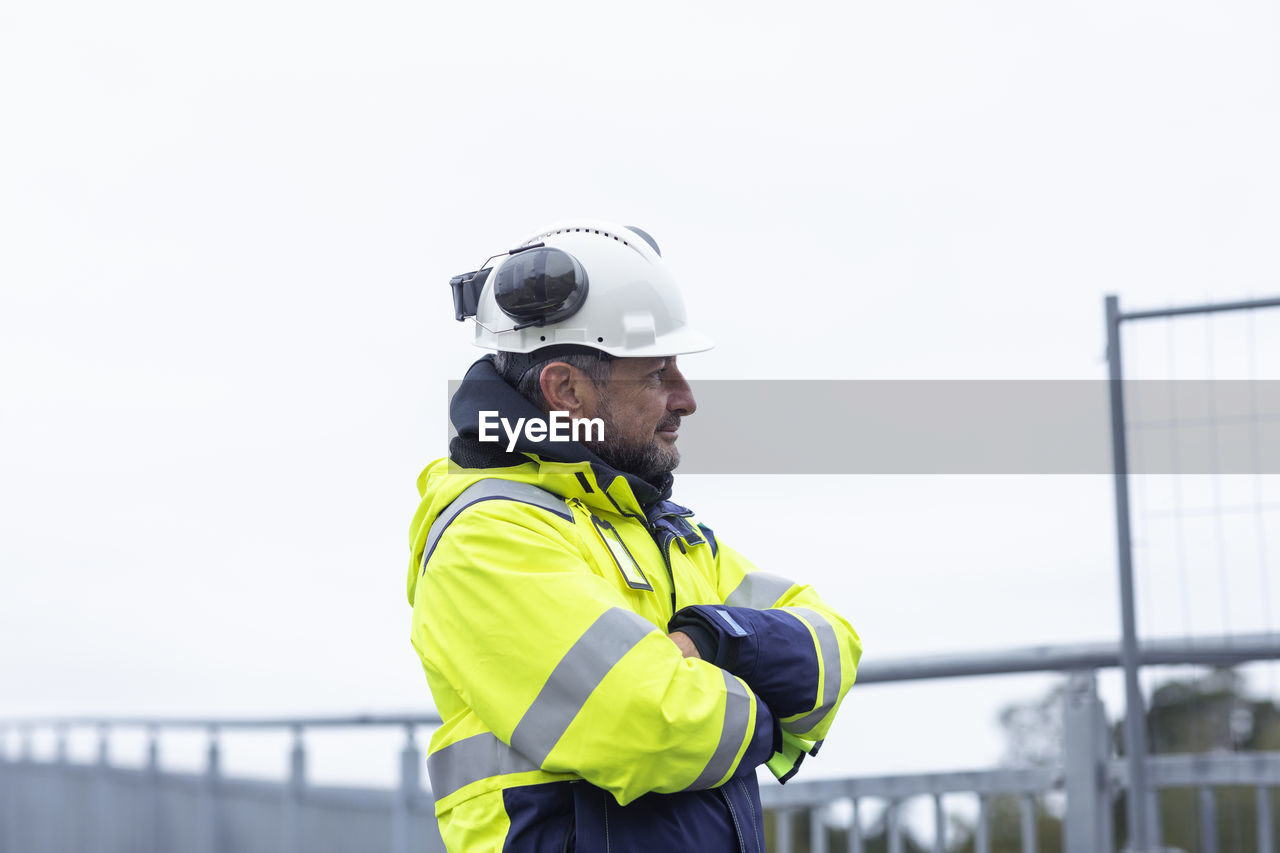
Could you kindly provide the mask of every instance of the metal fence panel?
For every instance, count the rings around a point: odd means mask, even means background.
[[[308,805],[303,806],[301,841],[306,851],[321,849],[359,851],[368,850],[389,851],[391,847],[391,813],[389,807],[374,811],[361,808]]]
[[[441,722],[435,715],[216,720],[100,719],[0,721],[0,853],[166,853],[179,849],[193,853],[442,853],[430,792],[423,789],[415,731]],[[1036,847],[1037,799],[1052,791],[1065,799],[1064,846],[1068,853],[1111,853],[1113,799],[1127,787],[1131,764],[1109,754],[1111,743],[1092,668],[1116,665],[1118,651],[1087,647],[1046,647],[1028,651],[931,659],[927,666],[881,667],[880,681],[949,677],[996,671],[1066,670],[1072,673],[1064,707],[1063,765],[820,780],[765,786],[761,793],[776,853],[785,853],[797,844],[796,831],[803,829],[810,849],[820,850],[831,842],[822,820],[835,802],[853,802],[854,816],[845,846],[849,850],[866,850],[862,822],[884,836],[890,851],[904,851],[912,828],[904,825],[900,808],[921,797],[932,800],[936,849],[945,849],[944,795],[956,793],[979,799],[975,850],[987,853],[992,845],[992,798],[1014,797],[1020,804],[1022,846]],[[407,735],[400,756],[400,784],[392,790],[317,787],[307,784],[305,733],[311,727],[400,726]],[[1150,757],[1143,766],[1153,788],[1204,788],[1212,812],[1212,788],[1243,785],[1258,788],[1259,848],[1272,849],[1269,788],[1280,787],[1280,751]],[[229,729],[283,729],[294,732],[286,781],[265,782],[228,778],[221,774],[219,733]],[[1229,644],[1150,643],[1141,650],[1146,662],[1229,662],[1280,658],[1280,637],[1234,637]],[[164,773],[159,761],[158,735],[169,728],[205,730],[208,736],[204,773]],[[123,727],[144,727],[151,735],[146,767],[125,770],[111,763],[109,733]],[[99,730],[99,761],[86,765],[66,762],[67,730],[88,725]],[[30,747],[33,730],[54,728],[60,744],[55,761],[32,761]],[[15,732],[21,745],[18,757],[7,751]],[[878,821],[869,818],[882,806]]]
[[[202,810],[201,792],[192,785],[173,784],[173,780],[162,780],[159,785],[157,801],[157,828],[153,853],[181,850],[199,850],[197,837],[200,825]]]
[[[289,790],[287,784],[221,778],[211,787],[205,777],[52,763],[7,763],[0,759],[0,853],[166,853],[177,850],[199,853],[280,853],[287,850],[286,835]],[[397,853],[392,838],[394,796],[391,792],[356,789],[317,789],[306,792],[297,807],[299,853]],[[409,805],[403,850],[419,853],[444,853],[430,799],[422,796]]]
[[[284,787],[271,799],[263,798],[248,790],[237,790],[229,785],[223,787],[217,797],[218,807],[218,838],[221,851],[235,851],[239,853],[280,853],[289,849],[285,844],[284,827]],[[322,844],[315,849],[336,849]]]

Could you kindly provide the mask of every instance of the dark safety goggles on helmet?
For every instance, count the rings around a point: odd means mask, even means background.
[[[513,331],[532,326],[541,326],[566,319],[579,310],[587,297],[588,281],[586,271],[577,259],[565,251],[549,247],[540,242],[503,253],[513,257],[500,265],[493,287],[494,298],[500,310],[516,322]],[[456,320],[461,321],[476,315],[481,292],[493,269],[482,265],[482,269],[454,276],[451,281]]]

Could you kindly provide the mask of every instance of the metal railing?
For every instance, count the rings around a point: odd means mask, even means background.
[[[1069,676],[1063,703],[1062,764],[1054,767],[997,768],[988,770],[795,782],[762,789],[763,804],[773,815],[776,853],[793,853],[793,820],[803,817],[809,825],[808,846],[811,853],[825,853],[829,846],[822,814],[835,803],[847,803],[853,816],[845,835],[847,851],[862,853],[866,839],[860,816],[869,802],[883,805],[883,826],[889,853],[903,853],[907,833],[900,814],[910,799],[932,799],[934,852],[947,850],[945,796],[966,795],[978,800],[973,849],[980,853],[992,850],[990,804],[995,797],[1014,797],[1019,804],[1020,848],[1024,853],[1037,853],[1036,798],[1055,792],[1065,800],[1061,849],[1069,853],[1113,853],[1112,803],[1128,789],[1129,762],[1113,755],[1105,711],[1097,692],[1096,670],[1123,666],[1120,644],[1039,646],[997,652],[915,657],[899,661],[866,664],[859,670],[858,685],[1012,673],[1061,672]],[[1145,762],[1150,785],[1149,808],[1157,816],[1154,843],[1160,845],[1157,788],[1196,788],[1201,808],[1201,853],[1217,853],[1214,788],[1229,786],[1255,787],[1258,853],[1274,853],[1269,788],[1280,787],[1280,752],[1148,756]],[[1255,634],[1191,640],[1151,640],[1139,647],[1139,662],[1144,666],[1186,664],[1224,666],[1280,658],[1280,636]]]
[[[1129,778],[1126,818],[1132,847],[1139,853],[1157,850],[1161,847],[1156,784],[1147,780],[1148,752],[1143,695],[1139,683],[1139,670],[1142,665],[1136,617],[1127,435],[1121,329],[1125,323],[1171,317],[1280,308],[1280,297],[1126,312],[1121,310],[1118,295],[1108,295],[1103,302],[1106,321],[1111,433],[1121,620],[1121,653],[1126,695],[1125,737]]]
[[[435,820],[433,800],[421,781],[421,753],[416,742],[416,729],[440,724],[437,715],[361,715],[357,716],[272,719],[70,718],[17,720],[0,723],[0,747],[8,740],[4,728],[19,730],[20,754],[13,759],[0,749],[0,853],[159,853],[178,850],[196,853],[323,853],[343,851],[378,851],[428,853],[444,850]],[[394,790],[312,785],[307,780],[306,730],[332,728],[404,728],[406,740],[399,757],[399,786]],[[235,778],[223,775],[221,733],[230,730],[274,730],[292,732],[287,778],[283,783]],[[197,729],[206,732],[204,771],[200,773],[177,773],[161,767],[159,741],[163,730]],[[125,729],[142,729],[148,735],[145,767],[122,767],[111,762],[111,733]],[[67,737],[77,727],[97,730],[98,761],[92,764],[73,763],[68,759]],[[54,761],[36,761],[32,752],[32,735],[40,730],[53,730],[57,743]]]
[[[423,784],[415,730],[440,724],[432,715],[365,715],[361,716],[276,719],[48,718],[0,722],[0,747],[15,728],[23,744],[17,757],[0,752],[0,853],[101,853],[191,850],[197,853],[430,851],[442,850],[429,792]],[[823,816],[834,803],[845,803],[854,817],[843,837],[846,850],[861,853],[867,839],[859,816],[880,805],[889,853],[904,853],[907,833],[902,810],[913,799],[932,801],[935,852],[947,850],[945,799],[962,795],[978,801],[974,845],[977,853],[992,851],[990,804],[999,796],[1018,801],[1022,851],[1036,852],[1037,798],[1054,791],[1064,800],[1062,849],[1070,853],[1109,853],[1113,850],[1112,804],[1128,787],[1128,764],[1111,754],[1111,737],[1096,686],[1096,670],[1121,666],[1119,644],[1087,644],[915,658],[866,664],[858,675],[859,690],[875,684],[1009,673],[1058,672],[1066,674],[1061,765],[793,782],[761,789],[778,853],[793,853],[796,819],[808,821],[808,850],[823,853],[830,847]],[[1256,789],[1258,851],[1274,853],[1269,789],[1280,786],[1280,752],[1150,756],[1144,765],[1152,788],[1197,788],[1202,818],[1201,853],[1216,853],[1214,788],[1245,785]],[[395,791],[308,784],[305,731],[333,727],[402,727],[406,733]],[[1242,635],[1228,638],[1147,642],[1139,649],[1142,665],[1182,664],[1225,665],[1280,658],[1280,636]],[[220,733],[247,729],[292,731],[288,779],[277,783],[233,778],[222,774]],[[161,767],[159,734],[172,729],[194,729],[207,733],[203,773],[177,773]],[[136,728],[148,734],[147,761],[142,768],[122,768],[110,760],[111,733]],[[71,763],[66,746],[70,730],[96,729],[99,747],[96,764]],[[52,762],[33,758],[32,735],[52,731],[58,744]]]

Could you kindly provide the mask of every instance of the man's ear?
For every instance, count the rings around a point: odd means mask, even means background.
[[[564,362],[552,362],[543,368],[539,378],[540,388],[550,411],[565,411],[572,417],[590,417],[594,414],[597,395],[596,388],[584,372]]]

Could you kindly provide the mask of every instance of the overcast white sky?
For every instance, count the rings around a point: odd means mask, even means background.
[[[697,378],[1103,378],[1103,294],[1134,308],[1280,294],[1280,13],[1272,2],[910,2],[817,3],[477,4],[231,2],[209,5],[128,2],[7,4],[0,16],[0,718],[22,713],[263,714],[413,710],[430,702],[409,637],[403,578],[416,473],[443,450],[446,384],[480,354],[452,315],[447,280],[547,222],[580,214],[640,225],[654,235],[686,289],[691,317],[719,346],[683,362]],[[868,661],[907,654],[1115,638],[1119,629],[1110,484],[1104,477],[739,477],[678,479],[676,496],[763,568],[812,581],[862,632]],[[983,766],[998,758],[997,708],[1046,689],[1052,678],[856,689],[811,776]],[[1167,521],[1151,515],[1139,568],[1142,625],[1161,635],[1264,629],[1280,607],[1260,543],[1280,554],[1275,511],[1187,535],[1180,553]],[[1183,321],[1132,335],[1135,370],[1147,376],[1280,376],[1280,316]],[[838,453],[839,434],[812,434],[803,413],[762,406],[782,439]],[[1280,500],[1275,480],[1232,486],[1254,503]],[[356,760],[331,764],[333,777],[369,774]]]

